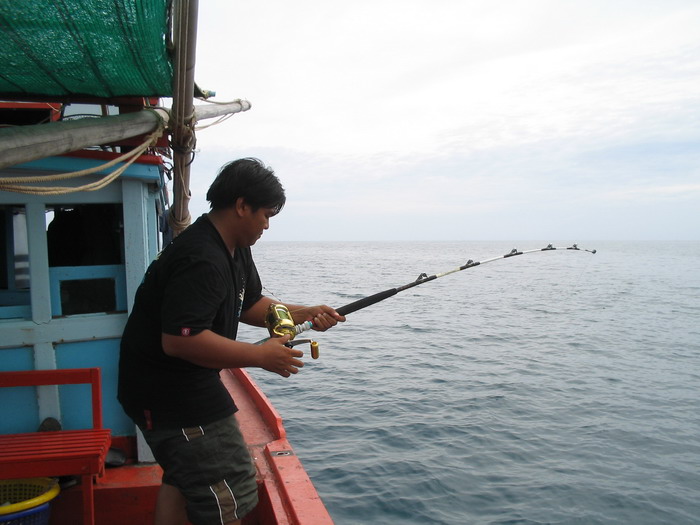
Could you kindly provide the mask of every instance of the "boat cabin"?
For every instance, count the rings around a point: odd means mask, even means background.
[[[104,425],[111,429],[115,440],[134,438],[134,425],[122,411],[116,399],[116,383],[120,336],[126,321],[128,307],[146,268],[160,248],[159,226],[164,206],[164,166],[162,158],[154,155],[144,155],[126,169],[116,181],[96,191],[65,191],[75,184],[72,179],[50,181],[50,177],[99,167],[120,153],[101,150],[84,150],[74,154],[46,158],[0,170],[0,180],[14,179],[48,178],[43,194],[17,191],[0,190],[0,370],[11,370],[99,367],[102,371]],[[36,399],[33,391],[0,391],[0,402],[3,412],[0,422],[0,433],[34,432],[45,418],[52,417],[60,421],[64,429],[89,424],[90,406],[81,409],[80,404],[89,403],[78,386],[40,387]],[[91,183],[103,178],[116,168],[106,168],[86,177]]]

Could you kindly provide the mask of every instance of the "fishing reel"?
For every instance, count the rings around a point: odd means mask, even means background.
[[[319,359],[319,346],[317,342],[310,339],[302,339],[294,340],[294,338],[301,331],[295,324],[289,309],[284,304],[272,303],[269,306],[265,316],[265,324],[271,337],[281,337],[289,334],[290,340],[284,345],[290,348],[300,344],[310,344],[311,354],[313,359]]]

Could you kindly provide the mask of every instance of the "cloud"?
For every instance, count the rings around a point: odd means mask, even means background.
[[[630,201],[638,203],[662,200],[666,199],[671,200],[679,199],[682,200],[692,200],[696,202],[700,202],[700,184],[677,184],[675,185],[643,186],[619,188],[602,194],[601,198],[620,201]]]
[[[287,238],[296,231],[312,231],[317,238],[394,238],[414,234],[427,238],[474,234],[459,226],[482,218],[479,235],[507,238],[509,233],[534,238],[540,233],[588,229],[589,237],[635,233],[614,224],[633,224],[632,208],[649,235],[680,230],[673,225],[697,222],[697,211],[683,203],[697,199],[700,128],[700,43],[697,39],[700,7],[693,1],[643,2],[488,2],[408,0],[400,3],[384,0],[344,3],[303,0],[294,3],[213,1],[200,4],[197,82],[219,92],[217,99],[250,98],[253,109],[198,134],[200,151],[193,170],[193,206],[197,207],[219,164],[246,155],[259,156],[277,170],[290,195],[282,229]],[[662,206],[679,204],[664,214],[662,226],[649,226],[642,206]],[[700,233],[684,225],[682,234],[697,239]],[[614,207],[624,201],[625,215]],[[607,219],[583,220],[586,214]]]

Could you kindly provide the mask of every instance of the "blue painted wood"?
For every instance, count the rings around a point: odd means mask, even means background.
[[[133,181],[125,181],[123,185],[124,231],[124,241],[126,257],[126,285],[127,301],[130,309],[134,299],[136,291],[142,280],[149,263],[155,255],[149,249],[149,237],[153,236],[154,232],[148,230],[149,212],[155,216],[155,201],[150,199],[146,187]]]
[[[115,203],[122,202],[122,184],[131,180],[160,190],[164,185],[160,166],[133,163],[116,181],[99,190],[75,193],[51,195],[34,195],[0,191],[0,204],[8,204],[23,205],[31,202],[42,203],[48,205],[78,203]],[[104,162],[98,160],[64,156],[57,156],[34,161],[9,168],[0,169],[0,176],[10,177],[20,175],[54,174],[58,172],[71,172],[94,167]],[[115,169],[113,168],[95,176],[83,177],[88,181],[92,181]],[[60,186],[76,186],[75,181],[56,184]]]
[[[6,388],[0,389],[7,392],[0,392],[0,405],[2,408],[2,418],[0,418],[0,434],[4,434],[30,432],[36,431],[40,423],[39,416],[37,391],[36,387],[23,387],[21,388]]]
[[[32,311],[32,320],[36,323],[47,323],[51,318],[51,310],[50,297],[48,293],[49,287],[49,277],[48,254],[46,230],[45,207],[43,203],[28,203],[25,208],[27,227],[27,237],[29,248],[29,260],[30,292]]]
[[[0,349],[0,371],[25,370],[33,369],[33,356],[31,347],[26,346],[22,347],[8,347]]]
[[[61,156],[54,156],[45,158],[14,166],[12,169],[17,170],[24,170],[42,172],[71,172],[89,169],[107,162],[108,161],[77,157]],[[153,182],[160,183],[161,179],[158,166],[149,164],[144,164],[134,163],[119,177],[124,178],[131,178],[146,182]],[[118,162],[115,166],[96,172],[95,176],[103,176],[113,172],[116,169],[124,165]]]
[[[0,388],[0,407],[2,407],[2,417],[0,417],[0,434],[5,434],[35,431],[38,425],[37,421],[39,420],[38,412],[37,393],[35,387],[25,388]],[[18,347],[0,349],[0,371],[29,370],[34,369],[33,358],[33,351],[31,347]]]
[[[52,316],[59,316],[63,315],[61,303],[60,288],[61,283],[65,281],[78,280],[85,280],[107,278],[114,280],[116,303],[116,311],[126,311],[127,307],[126,294],[125,265],[93,265],[91,266],[55,267],[49,267],[51,307]]]
[[[0,301],[0,370],[25,370],[39,368],[65,368],[99,366],[102,370],[105,426],[112,429],[114,435],[135,435],[134,425],[123,412],[116,398],[120,337],[127,318],[127,313],[96,313],[60,317],[60,284],[61,280],[104,278],[114,278],[118,309],[127,309],[131,304],[136,290],[150,261],[155,257],[160,245],[155,201],[163,201],[159,190],[163,184],[160,168],[154,165],[132,164],[119,180],[98,191],[44,196],[0,192],[0,203],[26,207],[31,287],[30,291],[31,303],[19,296]],[[46,235],[45,207],[90,203],[123,203],[125,265],[113,265],[49,268]],[[0,396],[0,404],[13,406],[10,419],[1,418],[0,433],[33,431],[46,413],[59,407],[65,428],[83,424],[75,414],[90,413],[79,408],[85,395],[77,389],[60,387],[52,401],[50,392],[40,393],[35,387],[15,395],[11,400]],[[67,157],[47,158],[0,171],[0,175],[35,174],[75,171],[98,165],[100,161]]]
[[[55,319],[46,324],[38,325],[30,320],[9,320],[0,322],[0,360],[2,360],[2,349],[23,346],[31,346],[47,342],[71,342],[84,340],[120,338],[127,319],[126,313],[119,313],[111,314],[97,313],[64,317]]]
[[[0,204],[17,205],[24,205],[30,203],[40,203],[47,206],[72,204],[109,203],[121,203],[121,190],[119,182],[115,182],[97,191],[90,192],[66,194],[64,195],[50,195],[46,196],[38,195],[21,194],[9,192],[0,192]],[[0,176],[6,176],[17,175],[17,172],[11,173],[0,170]],[[31,172],[22,174],[31,174]]]
[[[120,338],[114,339],[57,344],[56,349],[57,368],[94,367],[100,367],[102,374],[103,412],[104,427],[112,429],[112,435],[134,435],[134,424],[124,413],[117,400],[117,385]],[[80,391],[61,391],[61,410],[63,418],[67,425],[75,426],[89,424],[90,420],[89,400],[82,400]],[[81,408],[75,409],[84,401],[88,402],[86,411]]]
[[[0,319],[13,319],[17,318],[26,319],[31,317],[31,305],[21,305],[17,306],[0,306]]]
[[[0,306],[26,305],[30,305],[30,296],[28,290],[0,290]]]

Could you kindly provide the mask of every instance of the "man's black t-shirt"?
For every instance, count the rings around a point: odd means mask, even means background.
[[[261,299],[262,286],[249,248],[237,249],[232,257],[221,237],[207,216],[203,215],[165,248],[149,268],[136,294],[133,308],[122,336],[119,369],[119,399],[127,414],[140,424],[150,428],[173,428],[203,425],[230,415],[237,410],[219,376],[219,370],[202,367],[164,353],[161,342],[161,333],[189,337],[208,329],[226,338],[235,339],[241,313]]]

